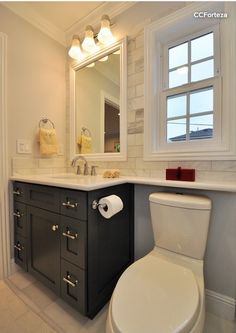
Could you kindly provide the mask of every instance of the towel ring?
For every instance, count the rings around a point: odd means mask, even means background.
[[[50,123],[53,128],[55,129],[55,125],[54,124],[50,119],[46,118],[42,118],[39,122],[39,128],[42,128],[42,122],[45,126],[47,123]]]
[[[90,136],[91,138],[91,133],[89,129],[85,127],[82,127],[81,132],[81,134],[84,134]],[[87,131],[87,134],[86,133]]]

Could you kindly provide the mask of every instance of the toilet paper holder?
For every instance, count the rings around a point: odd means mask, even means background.
[[[94,210],[98,208],[99,206],[103,208],[104,209],[108,206],[105,204],[100,204],[97,200],[93,200],[92,205],[92,209],[94,209]]]

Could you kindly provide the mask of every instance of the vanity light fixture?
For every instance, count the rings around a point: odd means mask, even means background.
[[[82,47],[86,52],[91,53],[95,52],[99,49],[98,48],[95,42],[94,37],[94,33],[93,29],[91,25],[88,25],[85,30],[85,37],[82,44]]]
[[[101,27],[99,33],[94,35],[94,31],[91,25],[88,25],[85,30],[85,36],[83,41],[81,45],[79,35],[74,35],[72,40],[72,44],[70,48],[68,53],[70,57],[76,60],[82,60],[90,54],[94,53],[100,49],[100,47],[108,45],[114,42],[115,40],[111,31],[110,25],[111,25],[110,19],[108,15],[103,15],[101,19]],[[98,61],[108,61],[108,56],[106,56]],[[119,54],[119,50],[114,54]],[[92,67],[94,66],[89,66]]]
[[[81,49],[81,47],[80,40],[78,35],[74,35],[72,39],[72,44],[68,52],[69,56],[74,59],[76,60],[80,60],[84,59],[84,55]]]
[[[110,26],[110,19],[108,15],[103,15],[101,19],[101,28],[98,34],[98,38],[99,42],[105,45],[112,44],[110,43],[114,42],[114,38],[111,31]]]

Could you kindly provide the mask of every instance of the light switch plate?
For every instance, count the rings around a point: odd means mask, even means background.
[[[30,140],[22,139],[17,139],[16,144],[17,142],[17,153],[22,154],[31,154],[32,152],[32,145]]]

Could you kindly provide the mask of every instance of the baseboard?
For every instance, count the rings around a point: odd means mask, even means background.
[[[211,290],[207,290],[206,288],[205,292],[206,300],[206,311],[210,312],[216,315],[225,319],[233,321],[235,318],[235,316],[236,300],[232,298],[213,291]]]

